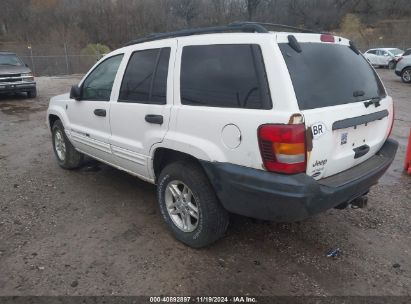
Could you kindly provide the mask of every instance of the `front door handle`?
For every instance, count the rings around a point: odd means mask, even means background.
[[[151,115],[146,115],[145,118],[146,122],[153,124],[157,124],[162,125],[163,123],[163,116],[161,115],[153,115],[149,114]]]
[[[106,117],[106,110],[104,109],[95,109],[94,112],[95,115],[98,116],[102,117]]]
[[[363,145],[363,146],[353,149],[353,150],[355,153],[354,159],[357,159],[365,155],[370,151],[370,147],[367,145]]]

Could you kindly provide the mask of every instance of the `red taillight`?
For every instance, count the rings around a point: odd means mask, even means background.
[[[305,124],[287,125],[280,125],[268,124],[260,126],[258,132],[258,136],[261,154],[265,167],[268,171],[280,173],[291,174],[301,173],[306,171],[306,159],[305,128]]]
[[[334,43],[335,41],[335,37],[333,35],[323,34],[322,34],[320,38],[322,42]]]

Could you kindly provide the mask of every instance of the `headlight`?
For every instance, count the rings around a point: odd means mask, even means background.
[[[25,80],[32,80],[30,81],[34,80],[33,74],[31,73],[22,73],[21,75],[24,81]]]

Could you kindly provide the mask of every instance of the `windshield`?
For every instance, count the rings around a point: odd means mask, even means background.
[[[286,43],[280,43],[279,45],[289,71],[293,84],[298,103],[301,110],[305,110],[324,107],[339,105],[385,97],[385,91],[380,80],[373,69],[362,55],[358,55],[348,46],[335,44],[313,43],[300,43],[302,52],[298,53]]]
[[[6,65],[17,66],[21,66],[22,64],[22,63],[19,59],[15,54],[0,54],[0,65]]]
[[[396,56],[396,55],[400,55],[400,54],[404,53],[404,51],[399,49],[391,49],[388,51],[392,53],[392,54]]]

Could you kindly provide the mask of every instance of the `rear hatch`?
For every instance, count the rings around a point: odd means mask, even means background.
[[[310,34],[297,34],[293,36],[297,41],[297,48],[289,38],[289,34],[279,34],[277,38],[279,45],[289,71],[297,100],[301,113],[304,117],[307,130],[307,174],[317,179],[331,176],[355,166],[367,160],[378,152],[388,137],[393,119],[393,106],[392,99],[387,95],[379,78],[374,70],[360,53],[345,39],[328,35]]]

